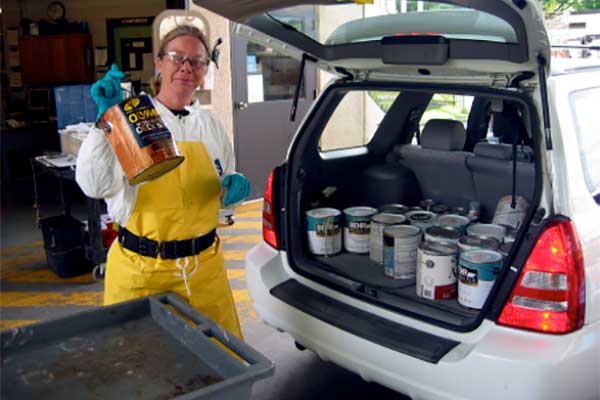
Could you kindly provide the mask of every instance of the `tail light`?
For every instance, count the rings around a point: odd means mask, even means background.
[[[273,182],[276,169],[273,169],[270,173],[268,177],[264,194],[263,207],[263,239],[270,245],[276,249],[278,249],[278,244],[276,226],[276,220],[273,201]]]
[[[536,243],[499,318],[498,323],[509,326],[548,333],[564,334],[578,329],[583,325],[585,306],[585,291],[583,262],[581,249],[570,221],[563,221],[552,224],[546,228]]]

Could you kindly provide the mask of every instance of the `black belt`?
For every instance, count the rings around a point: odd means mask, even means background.
[[[196,255],[208,248],[214,243],[216,235],[216,228],[204,235],[192,239],[177,241],[168,241],[160,242],[143,237],[138,236],[132,233],[125,228],[120,226],[118,234],[118,239],[122,246],[129,250],[144,256],[156,258],[159,256],[164,259],[174,259]]]

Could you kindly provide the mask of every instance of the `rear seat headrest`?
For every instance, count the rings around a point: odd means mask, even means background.
[[[480,142],[475,145],[473,152],[475,155],[483,157],[501,160],[512,160],[512,145],[508,144],[500,144],[484,142]],[[531,162],[533,158],[533,149],[528,146],[519,146],[517,148],[517,160],[522,161]]]
[[[421,141],[422,148],[451,151],[463,150],[466,138],[466,132],[463,124],[459,121],[444,119],[432,119],[427,122],[423,130]]]

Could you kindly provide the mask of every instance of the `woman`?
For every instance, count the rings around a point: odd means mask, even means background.
[[[220,240],[215,234],[222,186],[227,191],[222,204],[226,206],[239,202],[249,194],[249,184],[246,178],[234,172],[234,158],[230,142],[222,125],[214,115],[200,106],[193,98],[194,91],[202,86],[210,59],[207,40],[199,29],[189,26],[179,26],[165,36],[161,43],[155,63],[158,74],[152,83],[154,91],[153,103],[186,159],[180,166],[159,178],[141,185],[130,186],[101,129],[93,129],[82,145],[77,160],[76,180],[87,196],[106,199],[109,214],[120,226],[118,239],[112,244],[107,257],[104,301],[105,305],[167,291],[175,292],[185,298],[198,310],[241,338],[241,331],[225,269]],[[120,79],[124,76],[114,65],[104,78],[92,86],[91,93],[99,107],[99,116],[108,108],[121,100]]]

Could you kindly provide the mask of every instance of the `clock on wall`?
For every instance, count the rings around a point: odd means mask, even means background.
[[[59,1],[53,1],[48,5],[47,10],[47,16],[49,20],[53,22],[57,22],[63,20],[65,17],[66,10],[64,4],[63,4]]]

